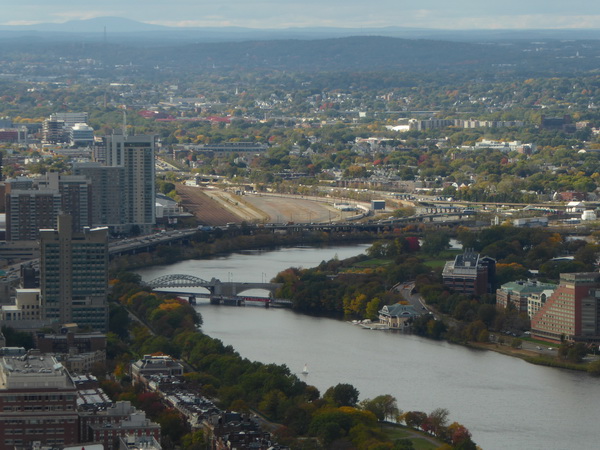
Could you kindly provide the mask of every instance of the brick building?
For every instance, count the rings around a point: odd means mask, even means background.
[[[78,443],[78,428],[77,395],[75,386],[64,367],[51,356],[33,352],[20,356],[3,356],[0,360],[0,448],[30,448],[34,443],[54,447],[61,447],[65,445]]]
[[[558,342],[564,339],[569,340],[589,342],[600,342],[600,273],[596,272],[589,273],[571,273],[561,274],[558,288],[554,292],[545,302],[531,320],[531,332],[534,337],[551,341]]]
[[[510,305],[520,312],[528,312],[528,303],[529,297],[533,294],[539,294],[545,291],[556,289],[556,285],[552,284],[542,283],[535,280],[521,280],[503,284],[496,292],[496,305],[499,310],[507,309]]]
[[[493,288],[495,280],[495,259],[488,257],[483,257],[472,251],[468,250],[461,254],[456,256],[455,260],[446,262],[445,266],[442,273],[444,286],[456,292],[468,295],[480,296],[484,294],[493,292]]]
[[[130,436],[142,437],[148,439],[152,438],[158,442],[160,439],[160,425],[147,419],[144,412],[138,410],[127,401],[120,401],[105,410],[81,412],[81,442],[90,442],[103,443],[105,450],[110,450],[119,448],[119,439]]]

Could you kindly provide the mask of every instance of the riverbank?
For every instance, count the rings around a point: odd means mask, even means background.
[[[199,232],[196,240],[192,241],[191,245],[186,246],[159,248],[155,252],[122,257],[112,262],[111,267],[112,273],[154,266],[168,265],[183,261],[209,258],[215,256],[250,250],[272,250],[286,246],[305,245],[329,245],[334,244],[363,242],[372,240],[379,236],[370,235],[365,233],[360,234],[334,234],[316,233],[280,234],[230,235],[226,232],[220,239]],[[534,350],[513,347],[509,345],[503,345],[493,342],[487,343],[470,341],[466,343],[453,341],[468,347],[492,351],[510,356],[517,357],[533,364],[582,371],[588,371],[588,364],[578,364],[561,360],[552,355],[542,355]],[[452,327],[453,319],[443,315],[430,306],[427,307],[434,312],[437,317],[444,317]],[[362,327],[373,329],[387,329],[372,323]],[[319,315],[330,316],[331,311],[324,311]]]
[[[540,353],[535,351],[519,348],[514,348],[509,345],[503,345],[495,343],[486,343],[470,342],[465,344],[468,348],[473,348],[492,351],[521,359],[529,363],[543,366],[585,372],[589,372],[589,363],[575,363],[567,361],[563,361],[554,356],[550,357],[545,355],[540,355]]]
[[[405,411],[418,410],[428,412],[440,407],[449,409],[450,420],[465,424],[473,434],[473,440],[485,449],[516,448],[569,448],[569,440],[575,434],[583,447],[592,448],[596,440],[591,419],[600,401],[600,391],[596,389],[597,380],[581,372],[550,369],[511,358],[494,351],[477,351],[466,346],[428,339],[413,335],[360,329],[345,322],[281,309],[223,307],[201,302],[194,308],[203,316],[203,332],[231,346],[245,358],[267,364],[285,364],[291,372],[323,392],[338,383],[349,383],[359,390],[361,399],[374,398],[384,392],[397,398],[399,408]],[[140,274],[145,281],[169,274],[190,274],[205,279],[215,277],[227,280],[255,282],[273,277],[285,267],[317,267],[324,261],[335,260],[321,266],[322,271],[340,264],[345,259],[364,253],[366,245],[316,249],[300,246],[269,252],[244,252],[225,257],[188,261],[169,266],[144,269]],[[527,417],[527,421],[514,421],[515,410]],[[560,429],[547,430],[547,423],[561,423]],[[305,376],[300,373],[306,363],[310,373]],[[368,274],[359,276],[369,281]]]
[[[303,245],[320,246],[362,243],[370,242],[382,237],[368,232],[346,233],[301,232],[288,234],[281,234],[269,232],[257,232],[245,235],[239,230],[230,232],[221,230],[219,235],[198,232],[190,241],[188,245],[180,245],[160,246],[150,252],[145,252],[132,255],[124,255],[114,259],[110,263],[110,272],[115,273],[139,269],[148,267],[173,264],[181,261],[210,258],[219,255],[251,250],[271,250],[283,247]]]

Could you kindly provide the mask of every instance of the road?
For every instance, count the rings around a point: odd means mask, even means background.
[[[400,293],[405,300],[418,312],[422,314],[431,313],[433,314],[422,300],[421,296],[417,293],[414,290],[415,283],[413,282],[398,283],[394,288],[396,292]],[[436,320],[438,319],[436,316]]]

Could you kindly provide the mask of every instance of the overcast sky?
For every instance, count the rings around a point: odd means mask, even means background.
[[[343,27],[374,27],[393,26],[455,29],[526,28],[600,28],[600,2],[596,0],[508,0],[491,2],[483,0],[247,0],[25,0],[11,2],[3,8],[0,14],[0,25],[22,25],[49,22],[63,22],[71,20],[110,16],[121,17],[159,25],[204,27],[213,26],[236,26],[256,28],[279,28],[320,26]]]

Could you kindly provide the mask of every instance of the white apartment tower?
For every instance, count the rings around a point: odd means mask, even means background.
[[[129,228],[130,233],[137,231],[143,234],[150,233],[155,225],[155,137],[151,135],[128,136],[120,135],[111,135],[104,138],[106,149],[106,166],[124,167],[123,203],[125,207],[124,216],[124,222]]]

